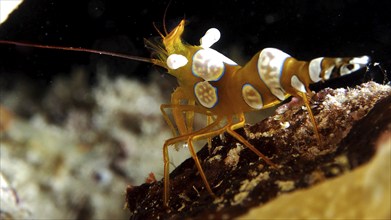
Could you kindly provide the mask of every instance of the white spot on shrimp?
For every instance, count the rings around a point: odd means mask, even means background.
[[[331,66],[325,71],[324,76],[325,81],[326,80],[330,79],[331,73],[332,75],[333,69],[336,67],[333,65]]]
[[[324,58],[322,57],[317,58],[312,60],[311,61],[309,65],[309,73],[310,79],[314,82],[318,82],[323,79],[320,77],[322,66],[321,68],[321,64]]]
[[[296,75],[293,75],[291,78],[291,86],[297,90],[298,91],[303,92],[301,93],[306,93],[306,90],[304,85],[299,79]]]
[[[207,108],[212,108],[216,105],[218,101],[217,88],[213,87],[209,82],[205,81],[201,82],[199,82],[195,84],[194,89],[194,93],[199,103],[203,106]]]
[[[285,100],[285,96],[286,94],[282,87],[280,83],[281,72],[282,72],[284,61],[291,56],[277,49],[273,48],[267,48],[262,50],[259,56],[257,67],[258,67],[258,72],[262,80],[266,85],[274,96],[276,96],[280,101]]]
[[[340,69],[340,74],[341,76],[349,74],[358,70],[361,68],[359,64],[344,64],[346,65],[342,65]]]
[[[202,49],[197,51],[193,56],[192,73],[196,76],[201,78],[207,81],[217,81],[223,76],[225,69],[224,63],[231,65],[237,65],[236,63],[227,57],[217,51],[210,48],[205,48],[207,49]]]
[[[205,48],[209,48],[220,39],[221,35],[219,30],[216,28],[210,28],[200,40],[201,47]]]
[[[254,109],[258,109],[258,110],[263,108],[263,103],[261,95],[251,84],[246,83],[242,88],[242,96],[247,105]]]
[[[370,59],[368,56],[362,56],[360,57],[356,57],[350,60],[349,63],[354,64],[367,65],[369,63]]]
[[[368,64],[369,60],[370,60],[368,56],[364,56],[360,57],[356,57],[350,60],[349,63],[350,64],[346,64],[340,67],[340,73],[342,76],[345,75],[349,74],[358,70],[364,67]]]
[[[215,81],[219,80],[222,76],[224,72],[224,64],[223,62],[218,56],[216,57],[213,51],[208,49],[201,49],[196,52],[193,57],[192,71],[194,75],[203,79],[206,81]]]

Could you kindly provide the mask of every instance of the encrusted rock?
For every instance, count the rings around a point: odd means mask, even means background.
[[[187,159],[170,174],[171,193],[169,210],[162,206],[163,185],[161,181],[128,187],[126,205],[131,214],[131,219],[143,219],[158,218],[183,219],[184,217],[196,219],[229,219],[241,216],[256,208],[248,214],[247,218],[262,217],[273,217],[277,209],[282,213],[280,217],[308,217],[315,212],[321,217],[370,217],[370,210],[375,210],[378,203],[390,198],[389,187],[383,187],[380,192],[374,188],[374,183],[389,184],[390,179],[378,174],[384,171],[384,175],[390,175],[390,171],[380,170],[388,168],[378,165],[369,165],[373,162],[379,164],[388,164],[380,161],[391,157],[378,156],[389,149],[378,145],[380,136],[384,133],[388,133],[382,146],[390,143],[391,117],[389,113],[391,108],[391,87],[370,82],[351,89],[325,89],[317,93],[313,98],[313,110],[321,138],[321,143],[316,137],[306,109],[301,106],[293,106],[252,126],[248,126],[237,131],[247,137],[249,141],[280,167],[275,169],[269,166],[249,149],[238,150],[237,141],[228,135],[223,140],[214,137],[212,149],[205,147],[197,153],[208,180],[217,198],[213,198],[206,190],[192,159]],[[335,202],[336,198],[350,202],[345,203],[344,209],[336,209],[336,205],[326,205]],[[357,207],[354,201],[360,200],[365,201],[370,197],[372,203]],[[374,216],[390,217],[389,205],[387,210],[374,214]],[[297,198],[307,198],[312,205],[303,205]],[[312,198],[312,190],[319,187],[321,192]],[[354,194],[354,190],[358,190],[363,187],[367,190],[362,194]],[[299,193],[304,194],[289,201],[287,197],[293,197]],[[356,175],[360,176],[356,184],[352,178]],[[367,168],[373,171],[359,171]],[[315,206],[319,209],[308,210]],[[295,214],[296,209],[303,210]],[[332,184],[323,189],[325,184]],[[279,204],[279,199],[286,199]],[[375,198],[381,199],[375,202]],[[368,210],[363,211],[366,206]]]

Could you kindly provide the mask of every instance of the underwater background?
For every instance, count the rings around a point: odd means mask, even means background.
[[[152,39],[158,35],[152,23],[162,32],[164,22],[168,30],[176,26],[181,19],[186,19],[187,23],[184,40],[192,44],[198,44],[201,36],[211,27],[217,27],[223,36],[214,48],[226,55],[243,64],[262,48],[269,47],[278,48],[299,59],[306,60],[320,56],[347,56],[370,55],[375,62],[383,64],[386,69],[390,69],[391,34],[389,10],[391,6],[390,1],[346,0],[316,1],[312,0],[266,1],[170,1],[149,0],[125,3],[122,1],[84,0],[73,3],[61,1],[39,0],[27,0],[0,26],[0,38],[10,40],[41,44],[89,48],[120,52],[147,57],[150,57],[149,51],[144,47],[144,39]],[[6,56],[2,56],[0,69],[14,73],[29,76],[36,81],[50,80],[56,73],[66,73],[74,65],[85,65],[94,66],[98,60],[110,60],[113,72],[144,80],[148,80],[148,73],[155,68],[147,64],[93,55],[89,54],[18,48],[14,51],[3,45],[0,48],[6,52]]]
[[[0,45],[0,112],[1,164],[0,183],[12,189],[2,193],[2,217],[25,218],[108,219],[128,219],[129,211],[123,208],[125,201],[125,190],[127,185],[138,185],[144,182],[151,172],[160,180],[163,168],[161,146],[172,135],[162,118],[159,107],[163,103],[168,103],[176,84],[175,80],[158,67],[148,64],[94,54],[4,45]],[[212,47],[241,64],[245,64],[255,53],[266,47],[276,47],[301,60],[307,60],[322,56],[355,56],[368,55],[390,75],[391,69],[391,30],[390,1],[346,0],[317,1],[313,0],[265,1],[170,1],[146,0],[137,2],[129,1],[85,0],[75,1],[35,0],[25,0],[0,27],[0,39],[38,44],[87,48],[147,57],[151,57],[150,51],[144,46],[144,39],[152,40],[159,36],[154,26],[162,32],[176,26],[181,19],[186,19],[187,23],[183,39],[190,44],[199,44],[199,40],[209,28],[214,27],[221,31],[222,38]],[[334,87],[355,85],[360,83],[361,77],[336,80]],[[188,155],[185,149],[172,157],[174,168]],[[369,76],[381,83],[383,76]]]

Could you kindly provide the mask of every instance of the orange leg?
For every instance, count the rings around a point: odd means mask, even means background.
[[[211,150],[212,146],[212,137],[209,137],[207,141],[208,143],[208,147],[209,151]],[[207,125],[210,125],[214,121],[212,116],[207,116]]]
[[[311,109],[310,103],[309,101],[306,93],[302,93],[298,92],[297,94],[302,98],[305,104],[310,117],[311,121],[313,125],[315,134],[320,144],[321,141],[321,138],[319,133],[316,121]]]
[[[166,122],[169,126],[171,130],[174,137],[178,135],[174,125],[169,118],[169,117],[165,110],[166,108],[172,109],[173,114],[174,118],[174,121],[177,127],[180,134],[184,134],[189,132],[187,132],[188,129],[183,118],[183,115],[178,113],[178,109],[173,106],[179,106],[180,104],[180,100],[182,100],[186,99],[186,98],[183,92],[183,89],[179,88],[177,88],[171,95],[171,104],[164,104],[160,106],[161,111]]]
[[[190,133],[193,129],[194,111],[187,111],[185,114],[186,120],[185,120],[183,113],[180,108],[172,108],[172,115],[174,119],[174,121],[177,126],[180,135],[188,133]],[[181,87],[179,87],[172,93],[171,98],[171,104],[174,105],[184,105],[195,106],[195,101],[186,96],[186,95]],[[185,101],[187,103],[182,103]]]
[[[278,166],[271,161],[268,157],[263,154],[245,139],[235,131],[233,130],[243,127],[245,123],[245,119],[243,114],[240,114],[239,117],[239,122],[235,123],[232,122],[232,119],[229,119],[229,124],[227,127],[227,133],[228,133],[243,144],[256,154],[266,162],[266,163],[275,168],[278,168]]]
[[[177,144],[178,142],[187,140],[189,150],[202,179],[208,192],[213,196],[215,196],[212,190],[204,172],[200,162],[194,149],[193,142],[199,140],[208,138],[208,140],[212,137],[226,132],[242,143],[260,157],[268,164],[276,168],[279,167],[271,161],[268,157],[263,154],[245,139],[233,130],[240,128],[244,126],[245,120],[244,115],[240,113],[239,118],[239,122],[233,124],[232,118],[229,118],[227,124],[221,128],[215,129],[215,127],[218,127],[223,118],[222,117],[218,117],[211,121],[209,125],[195,132],[183,135],[169,139],[165,142],[163,147],[164,161],[164,194],[163,198],[165,206],[168,206],[169,198],[169,163],[168,148],[169,146]],[[181,110],[184,111],[185,107]],[[208,117],[212,117],[210,114]]]
[[[186,134],[166,140],[163,146],[164,166],[164,193],[163,198],[165,206],[168,206],[169,196],[169,162],[168,147],[176,144],[179,142],[187,140],[188,142],[189,150],[193,158],[207,189],[212,195],[214,195],[210,187],[202,168],[193,146],[193,140],[203,139],[209,137],[214,136],[224,131],[224,129],[219,129],[214,131],[210,131],[221,123],[222,118],[217,118],[214,122],[204,128],[192,133]]]
[[[181,124],[180,126],[184,128],[180,134],[180,135],[192,132],[194,120],[194,113],[199,113],[207,116],[207,125],[209,125],[213,120],[212,113],[204,110],[203,108],[191,104],[187,105],[179,104],[162,104],[160,107],[163,116],[166,122],[169,126],[172,131],[173,135],[174,136],[178,136],[177,131],[177,130],[174,125],[175,122],[176,125]],[[166,113],[166,109],[170,109],[175,110],[176,114],[181,111],[186,113],[186,123],[184,118],[180,118],[184,120],[179,120],[179,116],[176,117],[176,119],[174,118],[174,123],[172,122],[169,117],[167,111]]]
[[[160,107],[160,109],[162,113],[164,119],[167,124],[170,128],[172,132],[173,137],[178,136],[177,131],[177,130],[167,114],[165,109],[169,109],[173,108],[173,106],[169,104],[162,104]]]
[[[199,109],[196,111],[202,114],[205,114],[206,110],[195,105],[195,100],[189,98],[184,94],[183,89],[179,87],[172,93],[171,98],[171,104],[163,104],[160,108],[164,118],[166,122],[169,126],[172,132],[174,137],[178,135],[177,130],[179,131],[179,135],[189,133],[193,131],[194,115],[195,112],[191,110],[187,110],[183,116],[183,109],[178,106],[189,106],[189,108]],[[171,109],[173,118],[175,123],[172,123],[165,109]],[[174,124],[175,124],[177,128],[176,130]]]
[[[193,142],[198,140],[202,140],[208,138],[208,140],[212,137],[220,134],[226,131],[226,125],[225,127],[217,129],[218,130],[213,130],[206,132],[197,132],[188,138],[188,147],[192,157],[194,160],[197,168],[208,192],[214,197],[215,197],[215,195],[212,190],[204,172],[200,162],[197,156],[193,146]],[[210,127],[212,129],[219,124],[221,120],[219,117],[218,119],[212,123],[208,126],[206,127]]]

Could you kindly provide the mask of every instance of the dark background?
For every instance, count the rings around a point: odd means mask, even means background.
[[[165,21],[168,29],[174,27],[183,17],[188,21],[184,37],[187,42],[196,44],[208,28],[215,27],[221,31],[222,37],[214,48],[243,64],[262,48],[269,47],[276,47],[299,59],[305,60],[321,56],[353,56],[370,55],[373,61],[379,62],[390,73],[391,53],[390,1],[336,0],[307,0],[229,1],[223,0],[211,1],[186,1],[172,0],[168,8]],[[0,25],[0,39],[40,44],[89,48],[124,53],[146,57],[150,57],[149,51],[144,47],[143,38],[150,39],[157,35],[152,22],[162,31],[164,12],[168,5],[168,1],[152,0],[135,1],[93,0],[64,1],[54,0],[25,0],[6,22]],[[83,53],[0,45],[0,68],[1,80],[6,83],[24,78],[43,85],[48,85],[56,74],[68,74],[76,66],[82,65],[89,68],[91,79],[96,72],[95,66],[99,59],[110,63],[110,75],[122,74],[147,81],[149,72],[156,67],[147,64],[103,56]]]

